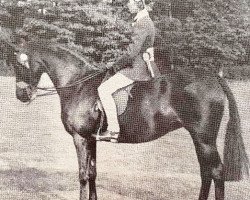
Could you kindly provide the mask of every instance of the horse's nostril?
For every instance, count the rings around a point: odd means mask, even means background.
[[[20,93],[16,95],[18,100],[19,100],[24,103],[30,101],[29,96],[24,94],[20,95]]]
[[[16,90],[16,95],[17,99],[21,101],[22,102],[27,102],[31,99],[30,98],[28,94],[25,90]]]
[[[18,99],[22,102],[26,102],[30,101],[32,94],[31,87],[30,89],[29,85],[23,82],[17,82],[16,85],[16,95],[17,99]]]

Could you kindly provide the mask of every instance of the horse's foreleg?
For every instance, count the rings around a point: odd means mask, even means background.
[[[84,200],[88,199],[87,196],[87,183],[89,183],[89,200],[95,200],[97,199],[95,182],[96,176],[96,142],[93,140],[89,140],[80,136],[80,135],[76,133],[76,134],[73,135],[73,138],[76,149],[78,159],[79,169],[80,192],[80,200]]]
[[[97,199],[96,188],[96,174],[97,176],[96,169],[96,140],[92,140],[88,142],[88,145],[91,157],[89,160],[90,161],[89,166],[89,199],[91,200],[95,200]]]

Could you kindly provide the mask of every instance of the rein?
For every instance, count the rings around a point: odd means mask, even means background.
[[[43,94],[41,94],[35,95],[35,98],[31,98],[29,102],[28,101],[28,105],[31,104],[34,99],[38,97],[42,97],[46,96],[55,95],[57,94],[57,90],[65,89],[73,87],[85,82],[103,73],[107,71],[107,69],[103,70],[99,70],[98,72],[95,72],[86,76],[81,79],[78,80],[71,84],[61,87],[35,87],[35,90],[42,90],[47,92]]]
[[[71,84],[65,86],[59,87],[36,87],[36,89],[52,92],[54,92],[58,90],[70,88],[76,86],[89,80],[105,72],[107,70],[101,70],[97,72],[95,72],[93,73],[88,75],[88,76],[83,77],[83,78],[78,80]]]
[[[61,87],[35,87],[35,90],[42,90],[47,92],[43,94],[39,94],[35,96],[36,97],[34,98],[31,98],[29,102],[28,101],[28,105],[32,103],[34,99],[37,98],[38,97],[42,97],[46,96],[55,95],[57,94],[57,90],[65,89],[68,88],[73,87],[85,82],[86,81],[87,81],[103,73],[106,71],[107,71],[107,69],[105,70],[101,70],[92,74],[89,75],[79,80],[78,80],[71,84]]]

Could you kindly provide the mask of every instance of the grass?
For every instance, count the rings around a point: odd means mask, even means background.
[[[0,77],[1,88],[0,93],[0,108],[1,112],[0,123],[0,200],[10,200],[15,199],[26,200],[30,199],[35,200],[77,200],[79,196],[78,169],[75,151],[71,136],[65,132],[60,119],[60,108],[58,96],[51,96],[37,99],[29,105],[22,104],[15,99],[14,79],[9,77]],[[122,144],[98,143],[98,167],[97,192],[100,200],[161,200],[166,199],[175,200],[186,199],[190,200],[197,199],[200,185],[199,168],[191,138],[184,129],[179,129],[155,141],[138,145]],[[250,88],[250,82],[231,82],[230,85],[237,99],[241,117],[246,149],[250,154],[250,137],[248,133],[250,126],[248,120],[250,116],[249,108]],[[238,183],[226,183],[227,200],[250,200],[250,186],[249,179]],[[222,156],[224,133],[228,114],[226,110],[219,135],[218,142],[218,147]],[[210,199],[213,199],[214,192],[212,186]]]

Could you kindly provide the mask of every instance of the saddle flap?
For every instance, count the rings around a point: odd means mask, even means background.
[[[132,87],[133,89],[134,84],[132,84],[130,85],[120,89],[113,94],[113,97],[116,104],[117,110],[117,112],[118,116],[124,113],[127,107],[128,99],[129,101],[129,96],[131,96],[132,97],[130,92],[131,92]]]

